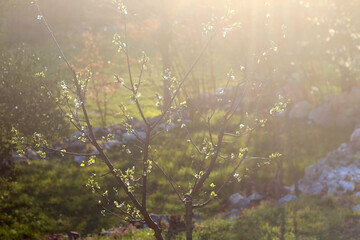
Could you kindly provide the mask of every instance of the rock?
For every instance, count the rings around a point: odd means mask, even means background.
[[[110,140],[106,143],[105,148],[109,150],[114,148],[118,148],[121,147],[122,143],[120,141],[116,140]]]
[[[122,132],[126,132],[126,131],[125,127],[121,124],[115,124],[108,127],[108,128],[110,132],[120,131]]]
[[[82,142],[77,141],[79,140],[75,140],[71,142],[70,142],[66,148],[66,151],[69,152],[76,152],[74,153],[84,152],[86,149],[86,143]]]
[[[95,137],[95,138],[100,139],[103,137],[107,136],[109,134],[109,130],[105,128],[99,127],[97,127],[93,129],[93,133]]]
[[[320,194],[323,190],[324,189],[323,185],[319,182],[313,182],[313,183],[304,187],[304,192],[308,194],[316,195]]]
[[[358,192],[356,192],[355,195],[356,197],[360,197],[360,191]]]
[[[350,138],[350,144],[353,149],[359,150],[360,148],[360,128],[357,128],[352,134]]]
[[[296,195],[292,194],[289,194],[283,197],[278,200],[278,204],[283,204],[283,203],[292,201],[297,200],[297,199]]]
[[[76,163],[80,164],[87,159],[86,158],[85,156],[76,156],[75,155],[74,160]]]
[[[294,193],[295,189],[295,185],[290,185],[292,186],[283,186],[283,189],[288,192],[293,193]]]
[[[313,180],[317,179],[317,177],[321,175],[321,174],[324,170],[323,165],[321,165],[317,163],[317,164],[310,165],[310,166],[305,169],[305,174],[304,179],[309,180]]]
[[[353,192],[355,190],[355,186],[354,183],[347,181],[342,181],[344,180],[340,181],[339,182],[339,186],[343,189],[343,193]]]
[[[328,184],[328,188],[327,195],[332,195],[336,193],[339,187],[339,185],[337,181],[335,180],[331,181]]]
[[[146,126],[144,122],[139,120],[140,119],[133,117],[135,118],[131,118],[133,119],[127,121],[127,123],[131,125],[133,129],[144,131],[146,127]]]
[[[256,192],[253,192],[247,199],[251,201],[258,201],[264,199],[264,197],[260,194]]]
[[[348,147],[347,143],[341,143],[338,148],[337,151],[344,152],[348,149]]]
[[[72,139],[79,139],[82,135],[83,134],[79,131],[77,131],[72,134]]]
[[[13,152],[11,155],[12,160],[11,161],[17,164],[28,165],[29,163],[29,159],[25,156],[19,155],[17,152]],[[9,165],[10,167],[10,164]]]
[[[137,139],[135,135],[136,134],[130,133],[124,133],[122,136],[122,141],[123,139],[124,143],[134,142],[138,140]],[[140,138],[145,139],[146,137],[146,133],[141,131],[138,131],[137,133]]]
[[[232,194],[229,198],[230,205],[236,205],[236,204],[240,199],[244,198],[241,194],[237,193],[233,193],[235,194]]]
[[[338,148],[338,149],[331,152],[317,163],[310,166],[305,169],[305,175],[303,180],[299,181],[299,190],[308,194],[317,195],[326,192],[328,195],[350,193],[354,192],[356,184],[360,184],[360,165],[358,165],[359,160],[356,154],[354,154],[355,151],[351,149],[357,141],[360,141],[360,130],[355,130],[350,139],[350,143],[342,143]]]
[[[176,124],[172,122],[170,123],[166,123],[165,125],[165,129],[166,131],[170,131],[176,127]]]
[[[40,159],[40,156],[33,150],[28,149],[27,151],[26,149],[26,154],[25,154],[28,159]]]
[[[229,198],[230,205],[233,207],[244,208],[248,206],[250,202],[251,201],[240,194],[238,193],[234,193],[236,194],[232,194]]]
[[[353,211],[358,212],[360,212],[360,204],[357,205],[353,207]]]
[[[291,108],[291,109],[289,113],[289,118],[292,119],[307,119],[310,112],[313,108],[313,105],[306,101],[302,101],[297,103]]]

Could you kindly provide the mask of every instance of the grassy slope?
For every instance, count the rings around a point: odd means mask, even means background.
[[[264,202],[258,206],[244,211],[243,215],[236,220],[231,221],[220,218],[210,219],[196,225],[194,233],[194,239],[199,240],[219,240],[223,239],[232,240],[243,240],[255,239],[259,240],[276,239],[281,239],[290,240],[295,239],[312,240],[323,239],[329,240],[344,239],[353,240],[360,239],[360,214],[352,211],[351,208],[353,204],[359,201],[359,199],[351,196],[343,196],[337,199],[329,197],[322,198],[307,196],[302,196],[298,201],[279,206],[276,202],[268,201]],[[122,239],[126,240],[135,239],[153,239],[150,230],[138,230],[125,234],[115,239]],[[171,239],[185,239],[184,234],[179,234]]]

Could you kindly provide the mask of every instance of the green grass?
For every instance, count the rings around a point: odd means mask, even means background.
[[[298,201],[289,203],[279,206],[276,202],[268,201],[262,203],[258,206],[244,211],[242,215],[237,220],[233,221],[219,217],[215,218],[211,218],[200,223],[196,223],[193,235],[195,240],[247,240],[251,239],[264,240],[292,240],[296,239],[307,240],[316,240],[359,239],[359,228],[360,214],[351,211],[351,204],[357,201],[355,197],[347,196],[336,200],[332,198],[328,197],[321,198],[309,196],[301,196]],[[144,229],[134,231],[113,239],[133,240],[138,239],[154,239],[150,230]],[[185,240],[184,232],[167,239],[180,240]],[[99,239],[108,239],[99,237]],[[164,235],[167,235],[165,230]]]

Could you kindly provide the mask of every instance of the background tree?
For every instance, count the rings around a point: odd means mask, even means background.
[[[111,66],[112,60],[105,61],[100,53],[101,44],[102,38],[99,34],[95,35],[89,31],[83,34],[84,45],[82,50],[79,54],[79,56],[75,57],[75,63],[76,67],[75,70],[83,75],[91,75],[91,79],[90,84],[88,88],[88,97],[90,100],[95,102],[97,108],[97,112],[100,116],[101,120],[101,124],[103,128],[107,127],[108,106],[111,100],[116,93],[116,91],[119,87],[119,83],[115,81],[110,81],[111,77],[106,74],[105,68]]]
[[[63,137],[67,134],[68,126],[61,111],[56,106],[54,97],[48,95],[47,91],[41,88],[42,84],[41,80],[35,77],[35,73],[42,68],[43,59],[33,53],[25,46],[20,46],[13,52],[1,51],[0,59],[1,63],[0,74],[0,130],[2,134],[0,139],[1,169],[1,175],[5,172],[8,164],[13,165],[11,160],[10,153],[15,150],[15,145],[11,141],[11,129],[14,127],[25,136],[30,137],[34,132],[38,132],[44,135],[50,140],[54,140],[58,137]],[[59,89],[55,87],[51,89],[57,97]],[[49,84],[56,86],[55,81],[50,77]]]

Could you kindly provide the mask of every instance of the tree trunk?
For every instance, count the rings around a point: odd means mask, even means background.
[[[154,230],[154,235],[157,240],[163,240],[163,238],[161,232],[162,231]]]
[[[185,203],[186,211],[185,218],[186,236],[186,240],[192,240],[192,229],[193,231],[192,219],[193,215],[192,210],[192,199],[190,195],[186,195],[185,198]]]

